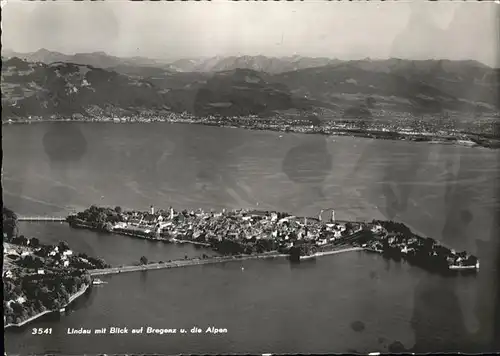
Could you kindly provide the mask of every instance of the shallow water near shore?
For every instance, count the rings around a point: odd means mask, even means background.
[[[481,259],[481,269],[477,277],[442,278],[402,263],[388,262],[378,255],[355,252],[321,257],[295,266],[284,260],[259,260],[106,276],[100,278],[110,282],[76,301],[72,312],[58,320],[36,321],[23,331],[6,334],[6,351],[13,353],[151,353],[312,352],[385,351],[396,340],[415,352],[466,350],[489,351],[493,339],[498,275],[494,265],[498,247],[494,226],[499,203],[496,187],[499,174],[497,152],[481,149],[405,142],[369,140],[339,137],[333,142],[321,136],[288,134],[191,125],[169,124],[49,124],[4,126],[4,203],[21,215],[57,215],[94,204],[146,210],[149,206],[197,209],[247,208],[276,209],[299,215],[316,215],[320,209],[335,207],[338,219],[392,219],[406,223],[421,234],[432,237],[456,249],[476,254]],[[19,230],[27,236],[36,236],[48,244],[66,239],[73,250],[104,258],[111,265],[131,264],[145,256],[152,261],[201,256],[207,250],[190,245],[166,244],[116,235],[103,235],[54,223],[22,223]],[[67,328],[140,327],[205,329],[212,326],[229,329],[227,334],[167,335],[66,335]],[[72,150],[62,158],[48,155],[43,144],[43,136],[52,130],[70,135],[77,129],[86,139],[85,147]],[[53,327],[53,335],[30,335],[31,327]]]

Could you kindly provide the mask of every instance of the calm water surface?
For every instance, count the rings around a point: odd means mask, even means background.
[[[76,302],[69,315],[58,320],[39,320],[23,330],[6,334],[6,350],[17,353],[60,353],[64,354],[146,352],[178,353],[235,352],[312,352],[385,351],[396,340],[416,352],[464,350],[478,351],[491,350],[494,335],[498,276],[495,266],[498,248],[498,153],[489,150],[414,143],[276,133],[189,125],[157,124],[144,125],[82,124],[63,123],[3,127],[3,184],[5,204],[20,214],[58,215],[97,204],[147,210],[148,206],[215,209],[249,207],[284,210],[296,214],[316,215],[320,209],[335,208],[338,219],[391,219],[405,222],[418,232],[435,238],[459,250],[466,249],[481,258],[481,272],[475,277],[441,278],[404,264],[390,263],[377,256],[358,252],[331,256],[293,267],[284,260],[235,262],[231,264],[118,275],[106,278],[109,282]],[[73,249],[101,257],[116,265],[137,261],[143,254],[153,261],[200,255],[207,252],[188,245],[168,245],[71,229],[63,224],[23,224],[20,232],[50,242],[67,240]],[[225,335],[184,335],[84,336],[66,335],[67,328],[136,327],[178,328],[207,327],[211,325],[229,330]],[[31,336],[30,327],[54,328],[53,336]]]

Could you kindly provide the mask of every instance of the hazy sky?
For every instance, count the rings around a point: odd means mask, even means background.
[[[293,55],[337,57],[342,59],[395,57],[420,59],[427,58],[474,59],[489,65],[500,66],[499,5],[491,3],[459,2],[341,2],[306,1],[302,2],[218,2],[146,2],[142,3],[117,1],[95,2],[10,2],[2,9],[2,46],[20,52],[31,52],[41,48],[68,53],[101,51],[120,56],[142,56],[158,58],[175,58],[221,55],[253,55],[282,56]]]

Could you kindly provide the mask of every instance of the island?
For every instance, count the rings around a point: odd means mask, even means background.
[[[42,244],[36,237],[28,238],[23,235],[19,235],[17,229],[16,214],[4,207],[3,212],[3,241],[4,255],[3,272],[4,294],[3,306],[4,310],[4,328],[20,327],[46,314],[63,311],[71,303],[86,292],[92,284],[92,278],[88,270],[106,268],[110,267],[104,260],[91,257],[83,253],[75,254],[64,240],[56,245]]]
[[[183,210],[178,212],[173,208],[156,210],[152,205],[149,211],[123,211],[121,207],[100,207],[93,205],[84,211],[68,216],[67,220],[71,227],[97,230],[103,232],[120,234],[132,237],[168,243],[190,243],[204,246],[218,252],[222,256],[212,257],[205,256],[189,263],[185,261],[172,261],[153,264],[150,268],[165,268],[238,259],[279,257],[287,256],[293,263],[329,254],[351,251],[367,251],[381,254],[386,258],[398,261],[405,261],[433,272],[446,274],[458,271],[476,271],[480,268],[478,258],[464,251],[458,252],[439,243],[432,238],[419,236],[404,224],[399,222],[375,220],[368,222],[335,220],[335,210],[330,209],[330,219],[323,220],[323,209],[317,217],[300,217],[282,212],[241,209],[229,211],[213,212]],[[138,267],[130,266],[122,269],[109,270],[110,273],[138,270]],[[145,265],[149,263],[145,258],[139,265]],[[106,275],[105,269],[99,272]]]

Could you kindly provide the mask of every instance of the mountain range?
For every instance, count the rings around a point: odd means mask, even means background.
[[[104,52],[81,53],[77,53],[73,55],[64,54],[59,52],[47,50],[43,48],[35,52],[25,53],[16,52],[6,49],[2,49],[2,57],[9,58],[17,57],[29,62],[41,62],[46,64],[50,64],[56,62],[62,62],[88,65],[101,68],[110,68],[121,65],[125,65],[151,67],[160,67],[166,64],[160,61],[143,57],[130,57],[126,58],[113,56],[109,55]]]
[[[125,58],[108,55],[104,52],[78,53],[71,55],[45,49],[41,49],[35,52],[25,53],[16,52],[6,49],[2,49],[2,56],[8,58],[16,57],[31,62],[41,62],[46,64],[50,64],[56,62],[64,62],[78,64],[88,65],[101,68],[108,68],[134,66],[143,67],[153,67],[175,72],[213,72],[237,69],[249,69],[271,73],[278,73],[332,64],[340,63],[341,61],[337,59],[321,58],[315,58],[296,56],[279,58],[262,56],[241,56],[221,57],[217,56],[208,58],[189,58],[172,61],[150,59],[145,57],[129,57]]]
[[[340,63],[342,61],[337,59],[321,58],[314,58],[298,56],[286,57],[279,58],[275,57],[268,57],[260,55],[261,56],[244,56],[216,57],[197,59],[182,59],[170,63],[170,68],[180,72],[214,72],[238,69],[249,69],[273,74],[303,69]]]
[[[346,116],[371,117],[374,112],[404,112],[418,115],[426,113],[437,114],[445,111],[491,114],[500,112],[499,87],[500,70],[474,61],[428,60],[403,60],[399,59],[377,60],[370,59],[347,61],[326,58],[245,56],[179,60],[169,63],[141,57],[125,58],[111,56],[103,52],[68,55],[42,49],[33,53],[24,54],[2,51],[2,119],[32,116],[83,114],[87,115],[114,115],[139,114],[147,112],[187,112],[197,115],[270,115],[285,110],[293,109],[305,111],[326,110]]]

